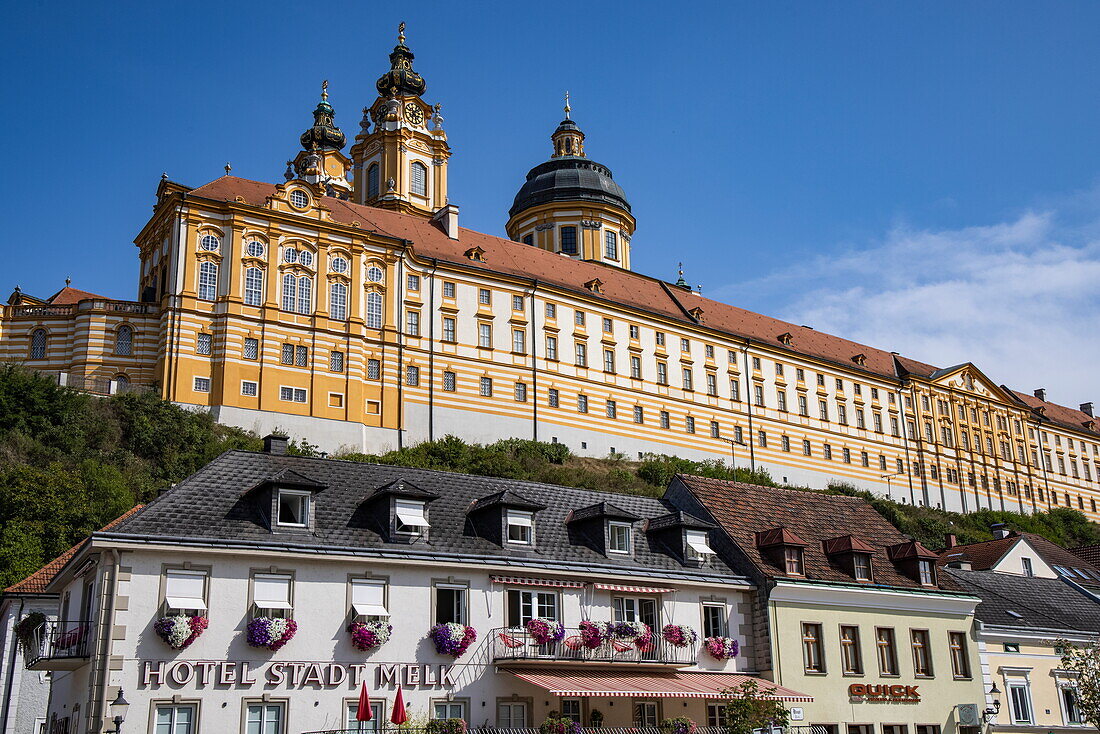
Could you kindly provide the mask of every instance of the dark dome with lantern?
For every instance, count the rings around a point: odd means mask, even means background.
[[[317,150],[340,150],[345,144],[347,136],[334,124],[334,111],[332,107],[327,101],[327,80],[323,86],[322,99],[314,111],[314,124],[301,135],[300,140],[303,149],[308,151]]]
[[[376,82],[376,89],[381,96],[388,97],[394,93],[421,96],[426,90],[426,83],[422,76],[413,70],[412,65],[415,56],[405,44],[404,29],[406,25],[402,22],[399,26],[398,44],[390,54],[391,69],[382,75]]]

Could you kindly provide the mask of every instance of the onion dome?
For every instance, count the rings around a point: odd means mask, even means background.
[[[327,79],[322,85],[322,97],[321,101],[314,110],[314,125],[301,135],[300,139],[303,149],[308,151],[317,150],[339,150],[345,145],[346,139],[344,134],[334,123],[334,111],[332,107],[327,101],[328,96],[327,89],[328,84]]]
[[[583,150],[584,135],[574,121],[567,117],[558,126],[551,137],[554,143],[554,155],[547,161],[530,170],[509,211],[509,215],[513,216],[529,208],[543,204],[562,201],[596,202],[612,205],[629,213],[631,209],[624,190],[614,180],[610,169],[586,157]]]
[[[426,84],[422,76],[412,69],[414,55],[406,45],[404,33],[405,23],[401,22],[399,26],[398,44],[390,55],[391,69],[380,77],[376,83],[376,88],[381,96],[387,97],[394,93],[390,90],[396,90],[396,94],[406,94],[420,96],[426,91]]]

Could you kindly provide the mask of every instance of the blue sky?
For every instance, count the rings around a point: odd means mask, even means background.
[[[278,182],[327,77],[339,124],[352,137],[403,19],[430,102],[441,102],[452,147],[451,190],[465,226],[502,235],[507,209],[527,170],[550,154],[548,136],[561,116],[562,93],[569,88],[590,156],[611,167],[630,197],[639,224],[632,251],[636,270],[673,279],[678,261],[704,294],[944,365],[972,359],[994,379],[1025,390],[1045,385],[1053,399],[1069,404],[1100,398],[1094,366],[1100,359],[1100,296],[1100,48],[1095,41],[1100,5],[1094,2],[842,3],[687,3],[625,2],[588,2],[571,10],[542,3],[348,3],[322,7],[299,3],[26,3],[8,6],[0,35],[6,175],[0,181],[4,291],[18,284],[31,293],[49,295],[70,275],[78,287],[121,297],[135,296],[136,253],[131,241],[148,216],[160,173],[196,187],[220,175],[227,160],[239,176]]]

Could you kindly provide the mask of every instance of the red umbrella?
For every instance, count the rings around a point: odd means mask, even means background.
[[[393,709],[390,719],[392,723],[399,725],[404,724],[408,718],[403,698],[402,688],[399,686],[394,702]]]
[[[371,709],[369,695],[365,685],[365,681],[362,681],[361,688],[356,716],[356,721],[369,721],[374,717]]]

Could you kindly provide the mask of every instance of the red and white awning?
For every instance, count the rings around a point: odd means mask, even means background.
[[[495,575],[490,577],[492,583],[512,585],[533,586],[561,588],[584,588],[585,582],[558,579],[497,576]]]
[[[647,673],[611,671],[575,671],[509,670],[518,678],[545,690],[552,695],[571,697],[597,696],[608,697],[710,698],[719,700],[729,690],[749,680],[757,680],[762,694],[784,702],[813,702],[813,697],[754,677],[741,674],[697,672]]]
[[[594,583],[596,589],[631,593],[648,594],[657,594],[672,593],[675,589],[626,585],[603,583]]]

